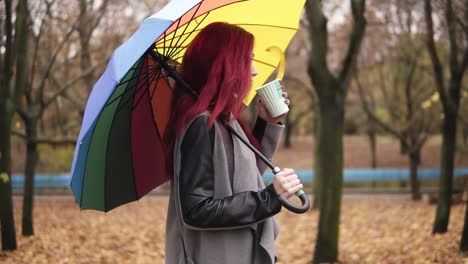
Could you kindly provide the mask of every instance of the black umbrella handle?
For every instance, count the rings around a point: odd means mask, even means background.
[[[301,200],[302,205],[300,206],[296,205],[292,203],[282,195],[279,196],[279,199],[283,205],[285,207],[289,210],[293,212],[298,214],[302,214],[308,211],[310,207],[310,202],[306,194],[302,189],[294,194]],[[276,174],[282,170],[276,166],[272,171],[275,175]]]

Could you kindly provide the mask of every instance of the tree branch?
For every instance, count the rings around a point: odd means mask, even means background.
[[[52,95],[47,98],[44,103],[43,108],[46,109],[56,98],[60,96],[75,84],[82,79],[87,76],[91,74],[94,70],[102,65],[103,65],[109,60],[105,59],[91,67],[74,78],[66,83],[61,87]]]
[[[23,0],[19,0],[17,6],[16,19],[15,30],[14,47],[16,59],[16,75],[14,92],[13,97],[13,103],[17,111],[23,111],[24,109],[22,102],[22,97],[24,94],[24,90],[27,83],[27,67],[28,55],[27,57],[28,49],[29,37],[30,33],[29,22],[30,17],[28,8],[27,1]]]
[[[363,109],[367,115],[368,115],[369,119],[373,121],[383,129],[401,140],[404,140],[404,136],[398,131],[394,129],[390,126],[388,125],[377,117],[370,108],[368,103],[365,97],[364,90],[359,79],[358,75],[356,70],[354,74],[354,79],[358,88],[359,93],[363,108]]]
[[[457,55],[458,57],[458,45],[457,43],[455,30],[456,30],[454,17],[455,17],[451,0],[446,0],[445,14],[448,32],[449,36],[450,52],[450,69],[452,76],[456,76],[458,72],[459,68],[458,61]]]
[[[304,87],[304,89],[308,96],[309,96],[313,101],[315,97],[313,93],[312,87],[311,87],[305,83],[305,82],[298,78],[294,76],[287,74],[284,77],[285,80],[290,81],[294,81],[300,84],[301,87]]]
[[[13,35],[12,10],[12,6],[11,1],[5,1],[5,35],[2,34],[2,38],[5,37],[5,45],[4,43],[5,51],[2,55],[3,59],[2,64],[0,67],[2,76],[0,78],[2,81],[2,88],[0,92],[0,96],[4,97],[0,101],[1,102],[7,102],[10,98],[12,94],[11,91],[12,69],[13,68],[14,54],[12,43],[13,43]]]
[[[319,95],[328,91],[324,89],[325,85],[330,79],[334,78],[329,69],[327,63],[328,40],[327,19],[322,10],[321,0],[307,0],[305,5],[306,15],[309,22],[309,35],[311,47],[310,56],[308,66],[308,71],[317,92]]]
[[[382,62],[384,63],[380,63],[376,66],[378,71],[379,82],[379,86],[382,92],[384,98],[389,98],[390,94],[388,91],[384,76],[385,76],[382,69],[383,69],[382,65],[388,64],[390,62]],[[384,104],[385,104],[390,114],[390,116],[393,120],[397,120],[400,119],[400,114],[398,110],[395,106],[395,101],[397,101],[396,98],[391,98],[391,100],[384,100]],[[396,81],[397,77],[396,77],[400,71],[400,68],[397,68],[397,72],[393,80],[393,87],[396,87]]]
[[[33,53],[31,65],[32,65],[31,74],[31,83],[35,83],[34,82],[36,71],[36,64],[38,56],[39,46],[40,41],[42,36],[43,36],[43,32],[45,25],[45,19],[46,18],[42,17],[39,28],[38,34],[36,36],[33,31],[31,35],[34,40],[34,45],[35,45]],[[46,14],[49,15],[50,13],[50,7],[51,6],[46,3]],[[30,94],[29,90],[26,94]]]
[[[52,138],[41,136],[37,136],[39,137],[28,139],[28,141],[39,144],[46,144],[55,146],[64,145],[75,145],[76,143],[76,138],[67,137],[59,138]],[[11,134],[19,137],[23,139],[27,139],[27,137],[27,135],[22,131],[12,129]]]
[[[338,76],[339,83],[347,83],[350,79],[352,67],[355,62],[358,55],[361,44],[364,36],[366,25],[366,20],[364,16],[365,8],[365,0],[351,0],[351,8],[354,22],[353,27],[348,45],[348,48],[342,64],[342,68]],[[340,87],[343,89],[348,89],[349,85],[341,85]]]
[[[99,25],[101,20],[104,16],[104,15],[107,10],[107,6],[109,2],[109,0],[104,0],[101,5],[98,9],[97,19],[96,19],[91,27],[91,29],[88,33],[88,36],[85,37],[88,39],[90,39],[95,29]]]
[[[48,78],[53,66],[54,65],[60,51],[65,45],[68,41],[71,35],[76,29],[79,21],[77,20],[69,31],[62,40],[51,59],[50,60],[47,67],[42,79],[38,87],[38,93],[37,100],[42,100],[45,86],[45,84]]]
[[[432,63],[436,84],[436,88],[439,94],[442,105],[446,108],[448,106],[447,97],[444,86],[444,81],[443,70],[440,59],[439,59],[435,45],[434,38],[434,33],[432,15],[432,11],[431,0],[424,0],[424,9],[427,32],[426,35],[427,36],[426,40],[426,44]]]

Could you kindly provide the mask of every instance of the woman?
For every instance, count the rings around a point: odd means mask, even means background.
[[[243,106],[242,99],[247,95],[256,71],[252,64],[254,36],[240,27],[224,23],[213,23],[204,28],[190,44],[184,56],[180,71],[180,75],[199,96],[197,100],[180,87],[176,87],[171,120],[175,119],[165,136],[172,150],[170,167],[173,171],[173,175],[166,229],[166,263],[228,264],[235,263],[274,263],[276,259],[274,241],[278,233],[278,225],[273,216],[282,210],[278,195],[290,196],[302,189],[299,179],[292,169],[286,169],[275,175],[273,183],[265,188],[262,178],[266,166],[256,159],[252,152],[225,128],[228,124],[258,147],[270,158],[275,150],[283,127],[279,122],[284,116],[273,118],[267,112],[264,105],[260,103],[259,117],[253,133],[244,126],[240,116]]]

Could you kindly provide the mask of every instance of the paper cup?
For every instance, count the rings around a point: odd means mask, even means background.
[[[285,102],[285,98],[283,97],[283,93],[279,79],[268,83],[258,88],[256,91],[263,101],[267,109],[273,117],[277,117],[288,112],[289,108]]]

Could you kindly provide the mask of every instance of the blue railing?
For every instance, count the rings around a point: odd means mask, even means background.
[[[371,182],[388,181],[409,181],[409,170],[405,169],[344,169],[344,182],[347,183]],[[52,175],[44,174],[37,174],[35,178],[35,188],[68,188],[70,181],[70,176],[66,173]],[[418,177],[421,181],[434,180],[438,180],[440,172],[439,169],[420,169],[418,172]],[[302,182],[309,183],[314,181],[314,170],[298,170],[297,173]],[[23,188],[24,184],[24,177],[21,175],[13,175],[12,180],[13,188]],[[468,168],[459,168],[454,170],[454,176],[458,177],[462,175],[468,175]],[[273,178],[273,174],[269,171],[264,177],[266,182],[271,182]]]
[[[345,169],[344,172],[344,179],[343,179],[345,183],[351,183],[379,181],[409,181],[410,173],[408,169]],[[418,169],[418,178],[420,181],[439,180],[440,171],[439,169]],[[300,178],[302,182],[314,182],[314,170],[298,170],[297,173]],[[454,176],[458,177],[462,175],[468,175],[468,168],[459,168],[454,170]],[[270,182],[273,178],[273,174],[270,172],[264,176],[266,182]]]

